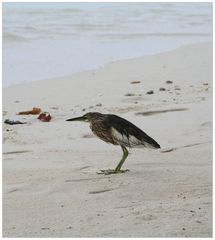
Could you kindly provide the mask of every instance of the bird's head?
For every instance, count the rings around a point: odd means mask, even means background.
[[[103,114],[96,112],[89,112],[84,115],[83,116],[69,119],[65,120],[67,121],[77,121],[90,122],[97,119],[102,117],[103,115]]]

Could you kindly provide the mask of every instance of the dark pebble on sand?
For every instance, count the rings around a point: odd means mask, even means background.
[[[168,80],[167,79],[166,84],[172,84],[174,82],[172,81]]]
[[[180,90],[182,89],[178,86],[175,86],[175,90]]]
[[[129,93],[125,94],[125,96],[135,96],[135,94],[133,93]]]
[[[130,84],[139,84],[141,82],[139,81],[131,81]]]
[[[81,137],[86,138],[91,138],[95,136],[92,134],[85,134]]]
[[[146,94],[154,94],[154,91],[153,90],[149,90]]]
[[[182,230],[186,230],[186,228],[182,228]]]
[[[60,109],[58,108],[60,107],[54,107],[56,106],[52,107],[51,108],[51,109],[56,110]]]
[[[161,87],[160,89],[159,87],[159,91],[166,91],[166,89]]]
[[[100,103],[98,104],[96,104],[96,106],[101,107],[103,105]]]

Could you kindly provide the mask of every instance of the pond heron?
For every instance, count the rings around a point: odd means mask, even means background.
[[[74,118],[68,119],[65,121],[81,121],[90,123],[90,127],[92,131],[97,137],[106,142],[116,145],[120,145],[123,151],[123,155],[119,163],[115,169],[101,170],[101,174],[106,174],[104,175],[110,174],[123,173],[129,170],[120,170],[129,153],[126,147],[132,148],[139,147],[157,149],[161,147],[157,142],[136,126],[127,120],[115,115],[109,114],[103,114],[96,112],[89,112],[82,116]]]

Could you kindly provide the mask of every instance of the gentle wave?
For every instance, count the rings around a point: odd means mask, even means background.
[[[63,3],[57,5],[49,4],[47,8],[40,4],[34,9],[30,3],[28,8],[7,8],[3,6],[3,40],[6,42],[16,42],[29,41],[37,39],[66,39],[80,36],[93,37],[105,37],[110,38],[112,37],[122,39],[126,36],[134,38],[138,37],[153,36],[178,36],[199,35],[210,34],[212,27],[212,13],[210,4],[192,3],[191,4],[171,3],[110,3],[72,4],[67,9]],[[187,32],[184,33],[184,28]]]
[[[192,36],[190,37],[197,36],[212,36],[212,33],[186,33],[180,32],[182,33],[135,33],[127,34],[129,33],[122,34],[124,33],[116,34],[99,34],[98,36],[106,38],[106,37],[111,38],[113,37],[118,38],[128,38],[135,37],[133,38],[149,37],[153,36],[154,37],[177,37]]]
[[[40,16],[46,14],[50,16],[53,15],[57,14],[72,13],[80,13],[84,11],[82,10],[77,8],[63,9],[58,10],[56,9],[42,9],[44,8],[34,9],[29,8],[27,9],[8,9],[3,8],[3,14],[7,14],[20,15],[30,15],[35,17]]]
[[[212,36],[212,33],[191,33],[180,32],[176,33],[103,33],[105,34],[100,33],[94,34],[97,39],[117,40],[130,39],[140,39],[150,37],[199,37],[208,37]],[[43,37],[44,32],[39,33],[41,32],[38,31],[36,35],[33,37],[32,35],[29,39],[29,37],[24,37],[20,35],[16,34],[12,34],[8,33],[9,34],[3,34],[3,41],[4,43],[17,42],[28,42],[33,40],[37,40],[42,38],[45,39],[44,35]],[[78,38],[79,37],[77,33],[62,33],[60,31],[56,32],[49,33],[49,39],[57,39],[61,37],[63,37],[62,38],[66,36]],[[82,31],[90,31],[91,29],[85,26],[86,27],[82,27]]]
[[[28,40],[28,39],[22,36],[15,34],[7,33],[9,34],[3,34],[3,42],[27,42]]]

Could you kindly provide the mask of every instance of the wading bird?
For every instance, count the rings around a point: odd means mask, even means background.
[[[118,116],[110,114],[103,114],[96,112],[89,112],[82,116],[74,118],[68,119],[65,121],[82,121],[90,123],[90,127],[93,133],[102,140],[108,143],[121,146],[123,153],[123,155],[119,163],[115,169],[101,170],[101,174],[110,174],[123,173],[129,170],[121,170],[121,168],[128,155],[128,151],[126,147],[132,148],[137,147],[150,148],[155,149],[160,148],[160,145],[153,139],[140,129],[130,122]]]

